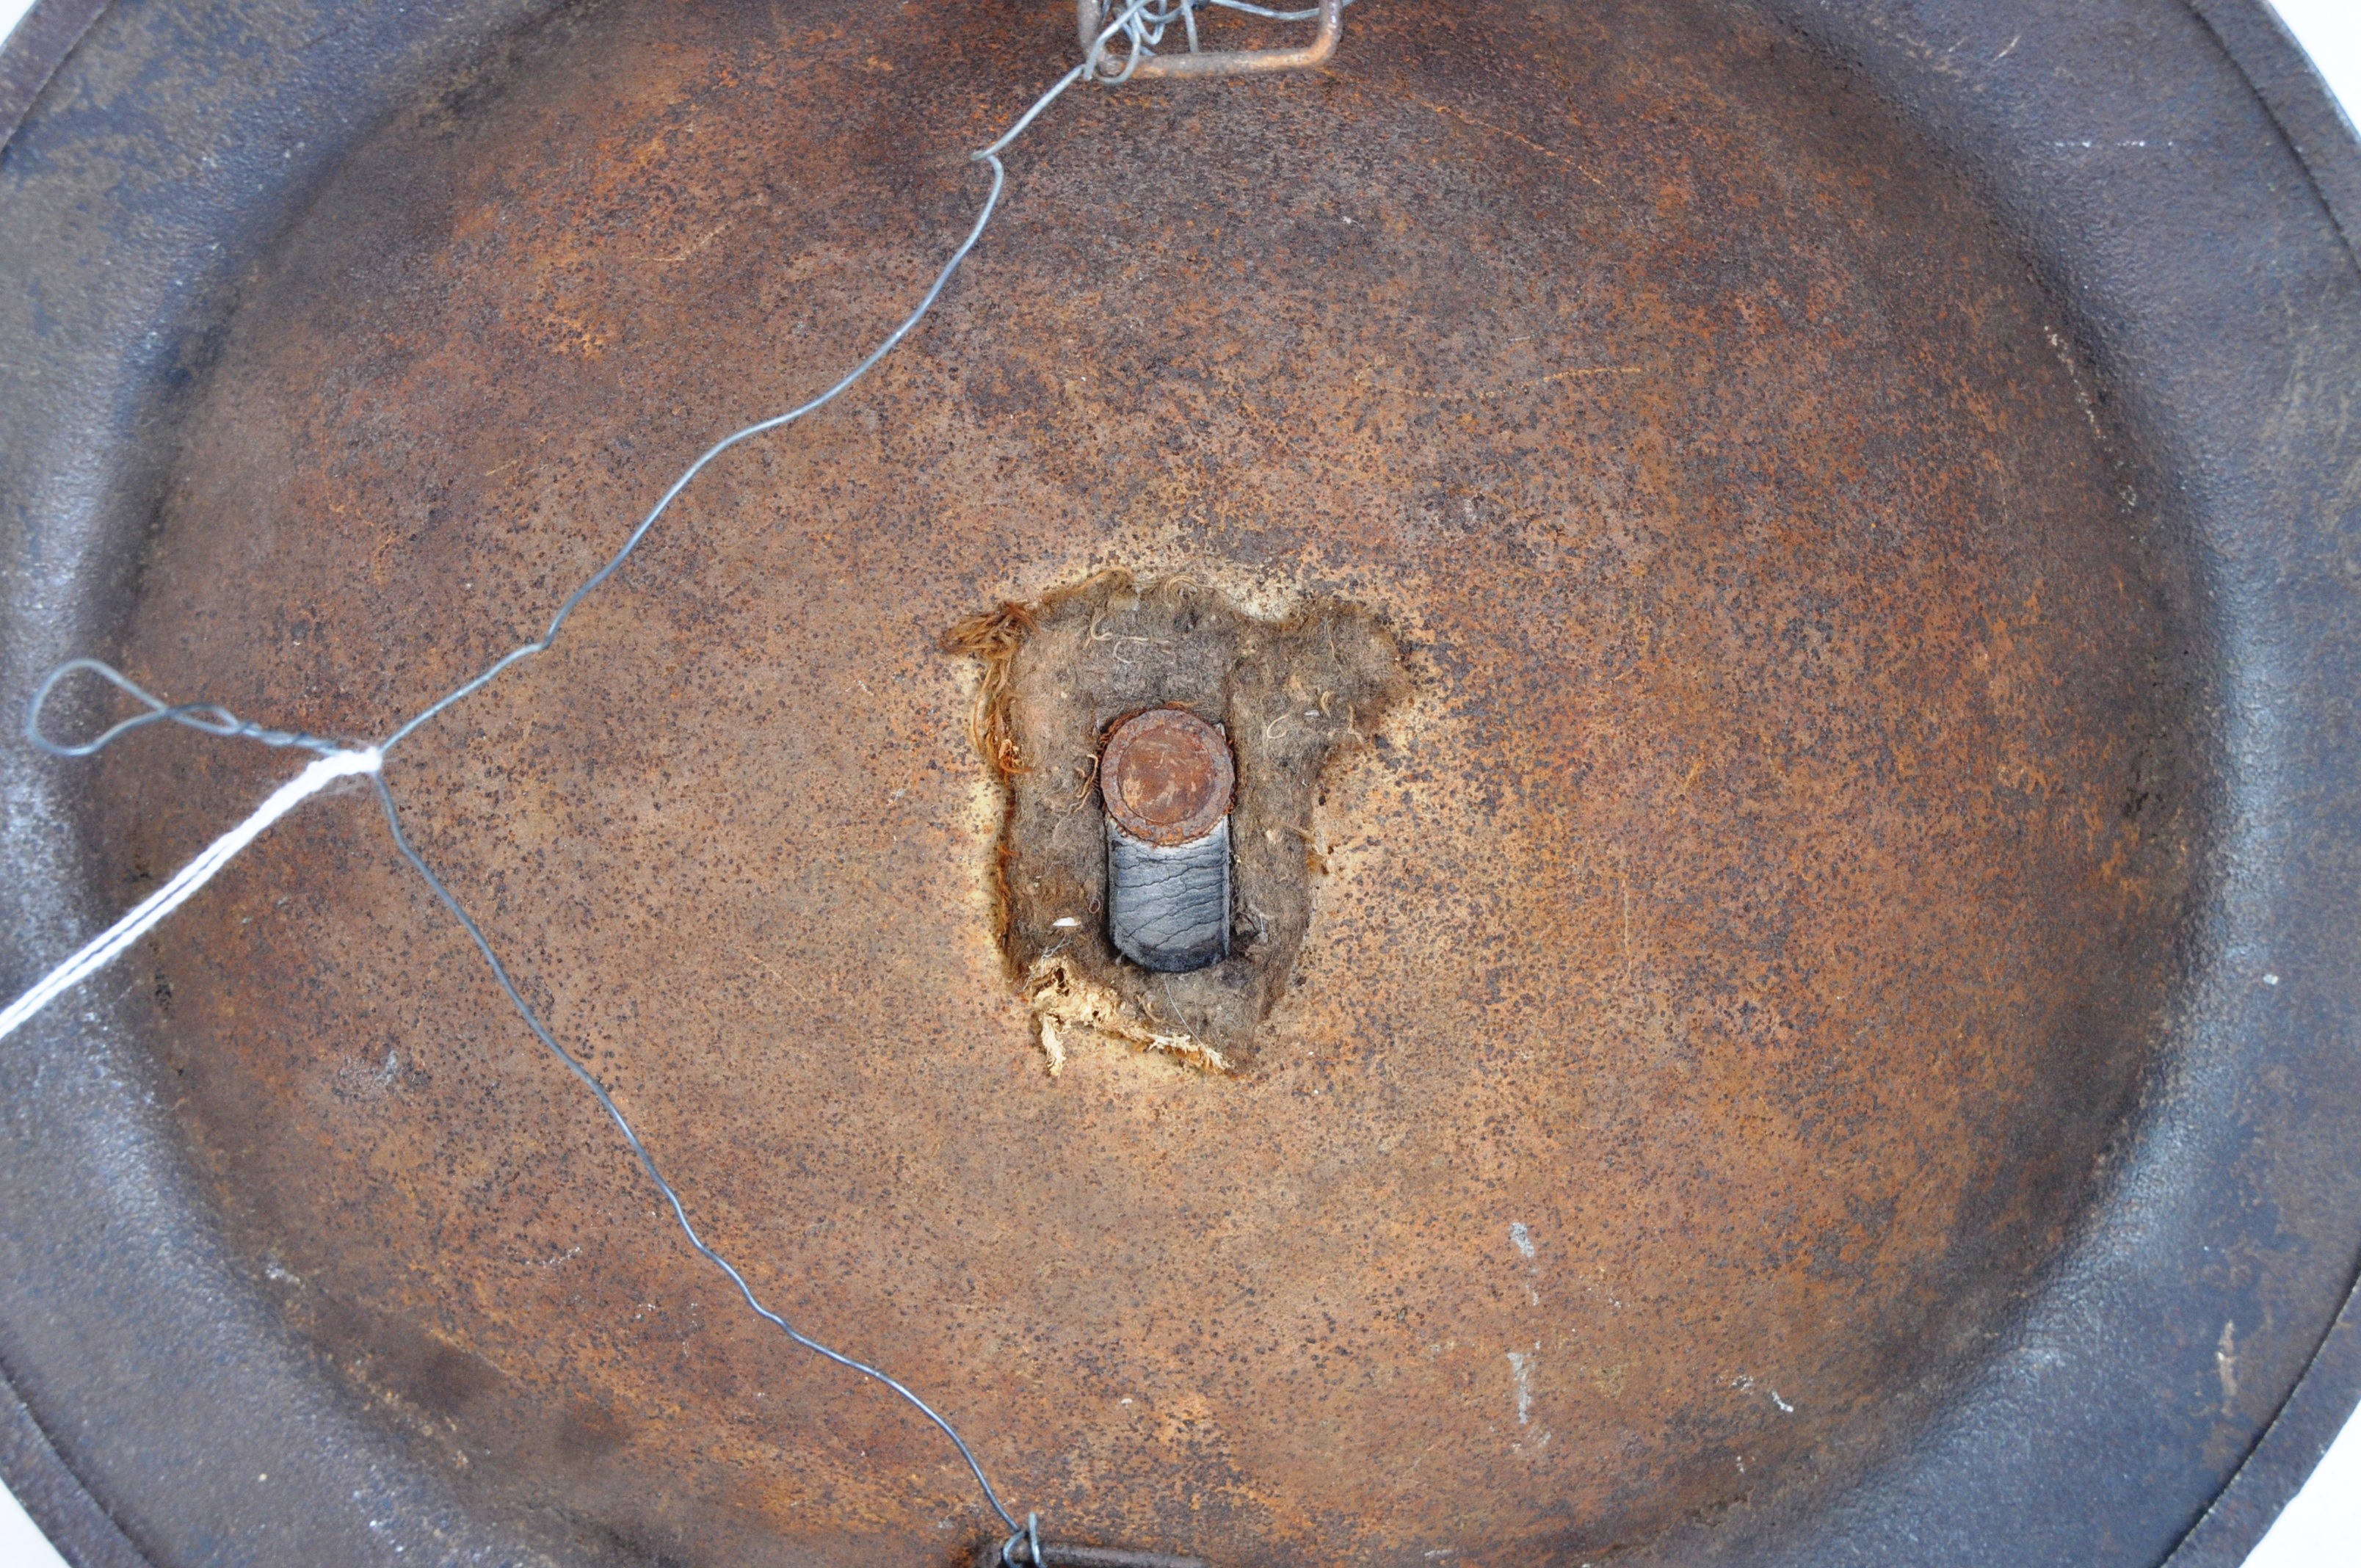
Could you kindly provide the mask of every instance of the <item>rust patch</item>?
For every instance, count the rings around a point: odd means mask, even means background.
[[[1181,707],[1159,707],[1121,721],[1109,735],[1099,755],[1098,769],[1103,803],[1116,825],[1135,838],[1165,847],[1191,843],[1210,834],[1229,811],[1234,797],[1235,770],[1227,742],[1219,729]]]

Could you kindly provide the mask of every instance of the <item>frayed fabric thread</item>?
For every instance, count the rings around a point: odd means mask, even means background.
[[[319,757],[268,797],[247,818],[213,842],[149,896],[0,1012],[0,1039],[5,1039],[59,996],[99,970],[163,921],[281,817],[306,800],[341,779],[380,772],[383,755],[378,748],[338,750]]]
[[[321,757],[269,797],[250,817],[214,842],[149,897],[6,1006],[1,1038],[117,957],[183,904],[274,823],[338,778],[368,774],[397,848],[468,935],[498,983],[539,1042],[596,1098],[663,1197],[692,1247],[730,1280],[753,1312],[780,1330],[791,1342],[890,1390],[946,1437],[961,1459],[993,1513],[1012,1530],[1018,1527],[972,1449],[949,1419],[889,1375],[803,1334],[761,1300],[741,1271],[699,1235],[684,1203],[604,1085],[577,1056],[558,1041],[512,981],[485,932],[403,832],[396,801],[382,774],[383,759],[413,732],[494,682],[511,667],[551,649],[579,603],[616,574],[690,484],[716,459],[743,443],[801,420],[846,393],[917,328],[984,234],[1005,191],[1006,170],[999,156],[1066,91],[1097,71],[1105,44],[1155,9],[1154,0],[1129,0],[1080,64],[1061,75],[997,140],[970,155],[989,170],[990,183],[977,217],[917,305],[867,356],[819,394],[786,411],[746,425],[711,444],[676,477],[606,563],[563,600],[539,637],[519,645],[414,714],[373,746],[349,747],[249,723],[213,703],[168,704],[100,660],[73,659],[50,671],[31,698],[24,735],[39,750],[60,758],[88,757],[132,729],[169,721],[212,735],[313,750]],[[82,743],[60,743],[42,732],[40,714],[60,682],[79,671],[95,676],[135,698],[146,709]]]
[[[214,703],[167,704],[99,660],[71,659],[49,672],[32,698],[24,733],[38,749],[60,759],[89,756],[136,728],[169,721],[211,735],[312,750],[318,757],[137,905],[0,1011],[0,1040],[118,957],[177,910],[280,819],[342,778],[368,777],[396,847],[471,938],[498,983],[540,1043],[596,1098],[661,1194],[693,1248],[731,1281],[751,1310],[795,1343],[891,1391],[943,1434],[956,1450],[993,1513],[1013,1532],[1001,1551],[1005,1563],[1022,1540],[1036,1564],[1043,1561],[1035,1516],[1021,1527],[991,1484],[977,1456],[948,1419],[889,1375],[804,1335],[761,1300],[742,1274],[697,1232],[685,1204],[598,1078],[552,1034],[511,979],[484,931],[406,836],[382,770],[384,760],[404,739],[522,663],[550,650],[581,601],[616,574],[685,489],[716,459],[742,443],[793,423],[826,406],[857,384],[921,323],[985,232],[1004,195],[1007,173],[1000,156],[1067,90],[1087,79],[1112,85],[1127,80],[1173,20],[1180,20],[1195,47],[1195,4],[1283,20],[1309,19],[1316,11],[1280,12],[1242,0],[1128,0],[1116,8],[1081,63],[1063,74],[996,140],[970,156],[989,170],[990,185],[976,219],[917,305],[873,351],[826,389],[796,408],[744,426],[713,444],[682,471],[606,563],[562,602],[540,636],[518,646],[416,713],[374,745],[350,746],[246,722]],[[42,733],[40,711],[62,679],[78,672],[90,673],[137,699],[146,709],[82,743],[60,743]],[[1127,53],[1119,69],[1109,48],[1120,38]]]

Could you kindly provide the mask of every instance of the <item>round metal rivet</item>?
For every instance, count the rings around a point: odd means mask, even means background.
[[[1138,840],[1167,847],[1192,842],[1211,833],[1230,810],[1235,788],[1235,766],[1226,739],[1215,727],[1183,708],[1167,707],[1146,710],[1116,725],[1103,749],[1100,772],[1103,797],[1116,826]]]

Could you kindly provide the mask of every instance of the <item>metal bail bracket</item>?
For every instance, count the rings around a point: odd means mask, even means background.
[[[1142,51],[1124,80],[1180,80],[1268,74],[1316,68],[1330,60],[1341,38],[1343,0],[1319,0],[1317,31],[1311,44],[1299,49],[1202,51],[1193,48],[1187,53],[1162,55]],[[1108,24],[1102,0],[1077,0],[1079,36],[1087,59],[1100,47],[1100,35]]]

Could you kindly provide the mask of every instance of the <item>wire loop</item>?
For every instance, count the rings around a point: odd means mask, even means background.
[[[1013,1554],[1018,1545],[1023,1542],[1028,1548],[1025,1563],[1035,1565],[1042,1564],[1043,1558],[1039,1537],[1038,1513],[1028,1513],[1025,1527],[1015,1531],[1005,1541],[1001,1549],[999,1560],[1004,1568],[1019,1568],[1018,1561]]]
[[[818,395],[786,411],[744,426],[709,446],[680,473],[604,564],[560,603],[544,630],[417,711],[373,747],[352,748],[307,733],[259,726],[211,701],[169,704],[101,660],[75,657],[48,672],[28,704],[23,731],[32,746],[55,758],[88,758],[134,730],[159,722],[173,722],[214,737],[312,750],[324,759],[284,786],[253,817],[181,873],[184,898],[285,811],[336,778],[361,773],[369,776],[396,849],[472,940],[493,978],[535,1037],[595,1098],[669,1208],[691,1247],[729,1279],[750,1309],[805,1349],[887,1388],[943,1433],[964,1461],[990,1508],[1012,1532],[1001,1547],[1001,1562],[1012,1565],[1020,1541],[1036,1567],[1043,1563],[1038,1514],[1029,1513],[1021,1528],[989,1480],[979,1459],[949,1420],[888,1374],[803,1334],[760,1299],[742,1273],[698,1234],[687,1208],[604,1084],[576,1052],[562,1045],[517,986],[483,929],[409,838],[379,762],[402,740],[520,663],[551,649],[579,603],[618,572],[690,483],[709,465],[737,445],[821,410],[857,384],[920,324],[983,236],[1004,195],[1007,174],[999,156],[1059,97],[1085,77],[1113,85],[1129,80],[1149,60],[1173,20],[1182,22],[1192,55],[1199,49],[1194,5],[1210,5],[1281,21],[1310,20],[1323,9],[1282,13],[1241,0],[1131,0],[1087,42],[1083,61],[1055,81],[998,139],[971,155],[990,170],[991,183],[976,219],[917,303],[870,354]],[[60,684],[78,672],[95,674],[145,708],[79,743],[54,740],[41,727],[46,707]],[[44,978],[8,1009],[9,1029],[120,951],[101,940]],[[1126,50],[1120,70],[1109,69],[1109,45],[1120,36]],[[148,925],[177,905],[158,905]],[[148,916],[136,909],[118,928]]]
[[[23,728],[27,741],[49,755],[62,758],[83,758],[100,751],[124,735],[154,723],[171,721],[218,738],[248,739],[272,747],[300,747],[326,756],[343,749],[338,743],[303,732],[280,730],[243,720],[223,706],[209,701],[169,705],[103,661],[86,657],[69,660],[48,672],[29,701]],[[141,703],[148,710],[115,723],[87,742],[71,743],[53,740],[41,728],[42,714],[54,691],[68,676],[80,672],[90,672]]]

